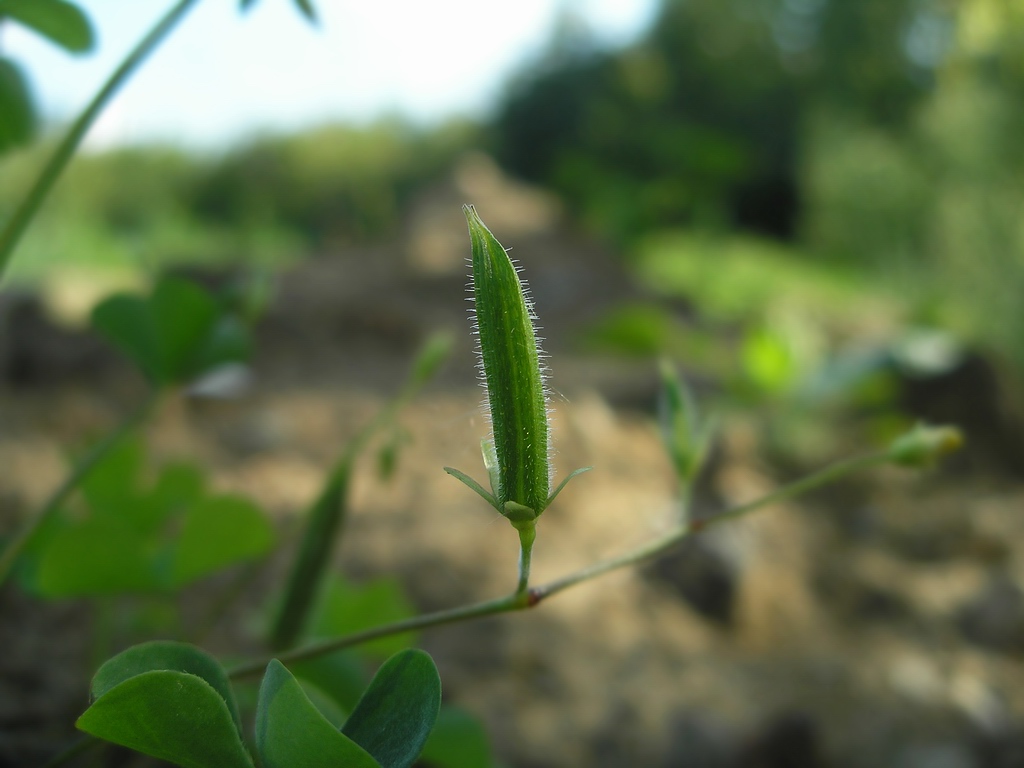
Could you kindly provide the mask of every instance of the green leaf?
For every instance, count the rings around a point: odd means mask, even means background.
[[[76,6],[64,0],[0,0],[0,17],[8,16],[31,28],[54,43],[73,53],[82,53],[90,51],[95,43],[95,37],[88,17]]]
[[[153,564],[165,547],[159,536],[148,535],[115,518],[103,517],[65,524],[50,534],[39,555],[32,586],[42,596],[51,598],[152,591],[160,590],[164,584]]]
[[[123,354],[135,363],[153,383],[164,383],[156,328],[146,301],[140,297],[119,293],[104,300],[92,312],[91,323],[95,330],[105,337]]]
[[[419,758],[437,768],[491,768],[494,764],[486,730],[479,720],[464,710],[454,707],[442,706],[437,722]]]
[[[123,294],[111,297],[97,306],[92,315],[93,326],[123,353],[131,359],[154,384],[163,385],[185,382],[223,363],[244,360],[250,352],[250,342],[247,328],[207,291],[194,283],[173,276],[161,278],[149,298]]]
[[[159,641],[133,646],[104,663],[92,678],[91,693],[95,701],[76,723],[78,728],[97,737],[188,768],[252,768],[253,764],[242,743],[240,719],[226,672],[216,659],[197,648],[183,643]]]
[[[30,91],[20,68],[14,62],[0,56],[0,115],[4,116],[0,123],[0,154],[27,143],[33,138],[37,127],[37,119]]]
[[[295,676],[310,682],[333,699],[336,704],[347,713],[352,711],[358,702],[366,683],[366,674],[363,661],[355,651],[343,651],[294,662],[290,666]]]
[[[464,206],[471,242],[475,316],[487,395],[487,402],[498,469],[499,486],[494,490],[499,509],[504,513],[506,502],[512,501],[541,513],[547,504],[549,492],[549,434],[546,393],[533,322],[534,316],[525,288],[505,250],[489,231],[471,206]]]
[[[91,684],[91,694],[94,699],[100,698],[119,684],[145,672],[165,670],[187,673],[198,676],[207,682],[225,701],[237,729],[241,734],[241,721],[226,671],[214,657],[198,648],[185,643],[169,641],[153,641],[133,646],[106,661],[94,675]]]
[[[364,748],[385,768],[406,768],[415,762],[428,738],[438,716],[441,696],[441,682],[434,662],[428,654],[418,649],[409,649],[395,654],[381,667],[341,731]]]
[[[135,437],[128,437],[115,444],[90,471],[83,480],[80,487],[89,505],[101,513],[125,500],[139,494],[139,477],[144,459],[143,449],[140,440]]]
[[[398,581],[394,579],[378,579],[362,585],[350,584],[334,576],[326,585],[320,600],[314,626],[314,634],[324,637],[345,635],[412,617],[415,613]],[[379,656],[387,656],[405,648],[416,642],[416,634],[404,633],[380,639],[363,645],[359,650]]]
[[[297,681],[277,659],[270,662],[260,688],[255,727],[256,746],[263,768],[378,768],[378,763],[360,746],[347,736],[337,730],[313,705]]]
[[[176,545],[171,581],[174,585],[180,587],[230,565],[260,557],[272,548],[274,541],[274,529],[259,508],[245,498],[224,495],[207,498],[191,505],[186,511],[182,529]]]
[[[209,343],[220,314],[220,308],[215,300],[207,291],[188,281],[173,277],[165,277],[158,282],[151,297],[150,305],[158,343],[161,362],[161,371],[165,381],[181,381],[203,371],[199,362],[204,346]]]

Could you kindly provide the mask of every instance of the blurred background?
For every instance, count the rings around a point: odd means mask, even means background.
[[[475,468],[483,424],[464,303],[468,244],[460,205],[470,202],[525,270],[551,358],[557,473],[594,464],[543,518],[535,565],[542,581],[652,537],[672,524],[677,487],[656,426],[659,357],[678,365],[719,428],[694,496],[694,514],[708,516],[840,457],[881,445],[918,420],[959,424],[968,449],[925,474],[877,471],[710,533],[650,566],[582,586],[531,614],[427,632],[419,642],[437,658],[448,699],[482,720],[497,761],[507,766],[592,766],[1002,768],[1024,765],[1024,345],[1024,4],[1019,0],[538,0],[513,4],[320,2],[313,25],[285,0],[261,0],[241,13],[236,2],[201,2],[105,112],[18,248],[0,305],[0,522],[7,531],[61,479],[64,458],[113,423],[145,386],[87,326],[91,308],[113,290],[144,289],[168,270],[244,296],[255,320],[254,353],[241,384],[208,399],[185,395],[160,412],[146,434],[154,457],[194,456],[212,470],[217,486],[250,494],[286,527],[307,507],[332,459],[402,377],[417,346],[435,329],[458,339],[449,365],[408,412],[401,462],[388,483],[362,470],[337,567],[355,580],[395,574],[413,605],[425,611],[498,594],[512,585],[516,541],[439,468]],[[169,3],[82,0],[97,37],[89,53],[76,57],[0,17],[0,224],[10,215],[66,126]],[[79,713],[88,676],[95,605],[78,600],[41,604],[18,597],[21,620],[6,625],[7,669],[42,668],[2,706],[10,754],[32,754]]]

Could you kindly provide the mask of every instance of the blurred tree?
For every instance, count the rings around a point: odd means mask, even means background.
[[[510,87],[495,123],[494,140],[499,159],[513,172],[556,188],[596,231],[624,240],[653,227],[684,224],[737,227],[785,238],[794,235],[800,211],[799,174],[803,125],[819,104],[848,112],[862,122],[901,125],[918,99],[927,93],[931,63],[914,61],[908,54],[907,37],[920,25],[925,10],[919,0],[665,0],[652,28],[638,43],[622,51],[599,51],[567,22],[545,56]]]

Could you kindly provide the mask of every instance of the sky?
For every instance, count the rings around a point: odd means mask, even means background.
[[[482,117],[494,103],[506,78],[543,49],[560,13],[570,9],[583,17],[599,41],[624,44],[641,33],[657,8],[654,0],[315,0],[320,24],[312,27],[288,0],[259,0],[243,14],[237,0],[201,0],[108,107],[86,141],[93,148],[155,140],[197,147],[218,147],[258,133],[288,131],[328,121],[365,122],[384,114],[399,114],[426,125],[457,115]],[[92,20],[99,40],[95,51],[82,57],[69,55],[26,30],[9,25],[3,31],[3,51],[23,66],[45,118],[52,123],[72,118],[87,102],[138,39],[172,6],[171,0],[79,0]]]

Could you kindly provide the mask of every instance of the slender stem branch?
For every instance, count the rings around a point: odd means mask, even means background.
[[[888,463],[892,458],[887,450],[842,461],[831,465],[815,473],[778,489],[754,501],[734,507],[710,518],[689,522],[638,548],[617,557],[606,560],[534,589],[530,593],[535,604],[565,589],[617,569],[649,560],[665,552],[690,536],[718,524],[741,517],[766,506],[795,497],[835,481],[846,475],[874,465]]]
[[[528,523],[517,526],[520,542],[519,576],[515,595],[523,595],[527,593],[532,559],[532,551],[536,538],[536,524],[534,520]]]
[[[70,127],[42,170],[35,183],[0,232],[0,280],[8,267],[14,250],[31,221],[96,119],[114,95],[141,64],[163,40],[197,0],[180,0],[157,24],[125,59]]]
[[[520,610],[530,607],[528,594],[524,593],[447,610],[426,614],[347,635],[318,642],[291,651],[278,654],[274,657],[284,663],[296,662],[338,651],[383,637],[477,618],[489,615]],[[230,678],[243,678],[263,672],[270,659],[262,659],[235,667],[229,671]]]
[[[17,560],[41,526],[51,518],[102,459],[131,432],[143,422],[155,406],[160,394],[154,390],[141,405],[129,414],[114,430],[92,448],[86,456],[78,463],[37,512],[28,519],[0,556],[0,586],[4,583],[9,576]]]
[[[611,571],[651,559],[663,554],[687,537],[714,525],[743,516],[763,507],[792,498],[830,483],[859,470],[892,461],[891,451],[881,451],[835,463],[813,474],[782,487],[754,501],[734,507],[709,519],[684,524],[647,544],[622,555],[599,563],[542,586],[531,589],[525,587],[528,576],[530,556],[525,545],[522,552],[526,562],[525,576],[521,558],[519,588],[515,593],[506,597],[423,615],[343,636],[314,643],[276,656],[283,663],[299,661],[330,653],[383,637],[426,628],[469,620],[485,616],[529,609],[555,594],[575,585],[595,578]],[[263,659],[238,666],[228,673],[233,678],[249,677],[262,671],[270,659]]]

